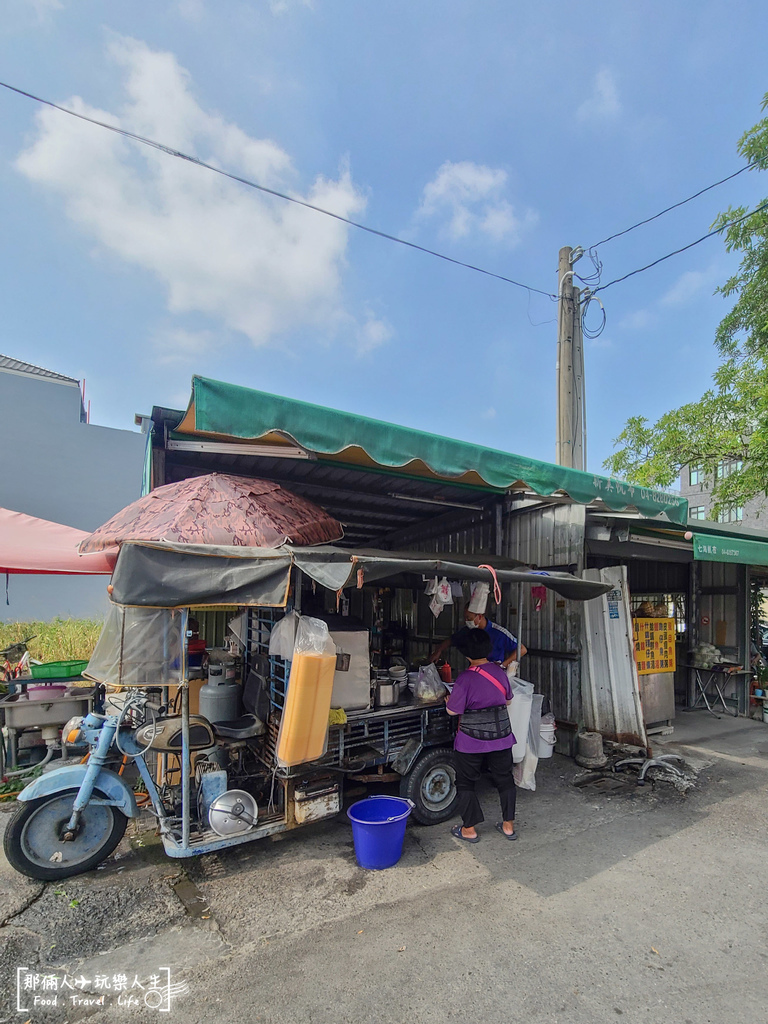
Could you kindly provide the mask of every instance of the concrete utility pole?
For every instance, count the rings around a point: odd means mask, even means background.
[[[585,469],[585,437],[583,344],[580,315],[580,290],[573,287],[572,248],[567,246],[559,250],[558,279],[557,407],[556,463],[560,465],[581,469]]]

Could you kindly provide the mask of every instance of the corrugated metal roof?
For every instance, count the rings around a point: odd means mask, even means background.
[[[0,354],[0,370],[6,370],[11,372],[50,379],[79,386],[79,380],[63,375],[51,370],[44,368],[4,355]]]

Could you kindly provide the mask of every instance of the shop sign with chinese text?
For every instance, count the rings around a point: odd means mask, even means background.
[[[635,651],[638,675],[664,672],[674,672],[676,667],[675,656],[676,622],[671,618],[634,618],[633,622]]]

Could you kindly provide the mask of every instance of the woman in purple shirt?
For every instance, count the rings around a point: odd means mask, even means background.
[[[485,818],[475,791],[485,762],[500,796],[502,819],[494,827],[506,838],[513,841],[518,837],[514,829],[516,790],[513,774],[512,748],[516,740],[511,728],[507,706],[513,698],[507,674],[497,665],[488,661],[493,640],[485,630],[464,628],[454,638],[455,647],[469,660],[469,668],[460,674],[446,703],[448,714],[461,716],[454,746],[456,757],[456,786],[458,794],[457,810],[464,824],[452,827],[451,834],[458,839],[473,843],[480,841],[475,827]]]

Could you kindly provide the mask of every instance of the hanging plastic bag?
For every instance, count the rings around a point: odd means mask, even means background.
[[[438,582],[437,577],[427,580],[425,590],[425,594],[428,596],[432,596],[436,594],[438,586]]]
[[[287,660],[292,660],[296,639],[297,627],[301,617],[294,611],[290,611],[272,627],[269,639],[269,654]]]
[[[315,618],[305,616],[300,618],[296,632],[296,639],[292,657],[291,669],[276,747],[276,758],[279,765],[288,767],[313,761],[323,756],[327,747],[329,716],[336,663],[336,646],[330,635],[327,624]]]
[[[525,753],[521,762],[513,766],[513,773],[516,785],[520,788],[534,791],[536,787],[535,775],[538,762],[538,749],[541,720],[541,709],[544,695],[538,694],[532,696]]]
[[[451,589],[452,597],[461,600],[463,599],[464,593],[462,583],[459,581],[451,581]]]
[[[413,689],[415,699],[420,701],[431,702],[443,699],[448,691],[435,665],[429,664],[419,669],[418,678],[414,684]]]
[[[513,677],[509,679],[513,697],[511,703],[508,707],[510,722],[516,741],[512,749],[513,760],[516,764],[524,759],[527,743],[527,738],[530,721],[534,685],[522,679]]]
[[[468,610],[477,614],[485,614],[490,590],[490,584],[483,582],[478,582],[473,585],[471,597],[468,606]]]
[[[438,584],[435,579],[436,586],[429,607],[436,619],[437,619],[447,605],[453,605],[453,599],[451,591],[451,585],[444,576]]]

